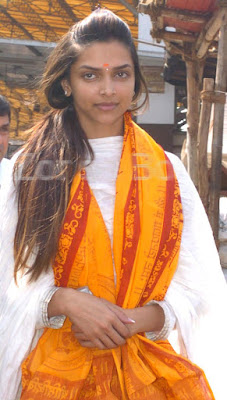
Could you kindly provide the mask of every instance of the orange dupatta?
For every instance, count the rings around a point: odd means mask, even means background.
[[[161,147],[155,143],[149,135],[131,121],[128,112],[125,116],[125,131],[122,155],[116,185],[113,252],[117,281],[115,286],[111,246],[109,237],[96,200],[89,187],[84,170],[76,175],[72,184],[70,200],[60,235],[59,246],[54,265],[55,285],[76,288],[87,285],[94,295],[108,300],[124,308],[132,308],[142,306],[153,299],[163,300],[177,266],[183,221],[179,187],[172,166]],[[22,391],[21,400],[76,400],[80,399],[165,400],[206,400],[214,398],[202,370],[185,358],[176,354],[167,341],[152,342],[140,334],[131,337],[124,346],[111,350],[88,349],[81,347],[71,332],[71,323],[68,319],[60,330],[46,329],[36,347],[24,362],[22,368]]]

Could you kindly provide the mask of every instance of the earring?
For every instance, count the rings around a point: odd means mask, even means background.
[[[69,95],[68,94],[67,90],[64,91],[65,96]]]

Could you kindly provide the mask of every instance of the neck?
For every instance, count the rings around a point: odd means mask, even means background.
[[[124,134],[124,118],[122,115],[118,120],[113,122],[114,123],[99,123],[96,121],[84,121],[83,118],[80,118],[80,123],[88,139],[102,138],[106,137],[119,136],[123,136]]]

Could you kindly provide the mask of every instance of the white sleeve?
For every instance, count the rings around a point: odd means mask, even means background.
[[[27,285],[27,278],[19,279],[19,286],[16,285],[13,277],[14,265],[13,243],[18,216],[17,215],[17,196],[12,177],[13,163],[8,170],[7,184],[1,193],[0,204],[0,305],[0,388],[1,398],[5,400],[13,400],[16,396],[17,391],[20,384],[21,376],[20,367],[22,362],[31,349],[36,343],[43,329],[36,330],[42,326],[40,311],[43,300],[54,284],[53,273],[51,269],[47,274],[43,274],[37,281],[31,284]]]
[[[227,388],[225,384],[226,374],[227,347],[226,343],[227,333],[227,290],[226,283],[213,237],[212,231],[206,214],[198,194],[181,161],[174,154],[167,153],[176,173],[180,188],[183,210],[184,224],[178,266],[165,297],[165,301],[172,307],[176,317],[176,330],[169,338],[172,345],[184,355],[203,369],[214,393],[216,400],[227,400]]]

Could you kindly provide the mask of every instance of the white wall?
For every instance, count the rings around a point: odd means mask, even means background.
[[[139,13],[138,22],[138,39],[140,39],[143,41],[147,41],[153,43],[157,46],[157,43],[155,39],[153,39],[150,33],[152,26],[151,20],[149,15]],[[142,43],[138,42],[138,49],[139,53],[142,52],[150,52],[152,53],[154,57],[164,57],[165,50],[163,48]],[[164,47],[164,42],[162,42],[158,44]]]
[[[175,112],[175,99],[174,101],[175,90],[174,86],[167,83],[165,83],[165,93],[149,93],[149,107],[147,111],[141,115],[137,116],[137,122],[147,124],[174,124]]]
[[[175,87],[165,82],[165,93],[149,93],[149,108],[144,114],[137,117],[137,122],[147,124],[174,124],[175,112]],[[149,60],[149,64],[146,60],[146,64],[152,65],[156,64],[158,59],[160,65],[164,64],[165,50],[160,47],[156,47],[149,44],[138,43],[138,51],[139,57],[142,64],[144,59]],[[147,15],[139,14],[138,37],[139,39],[157,44],[155,40],[151,37],[150,32],[152,26],[149,14]],[[161,42],[160,45],[164,46],[164,42]]]

